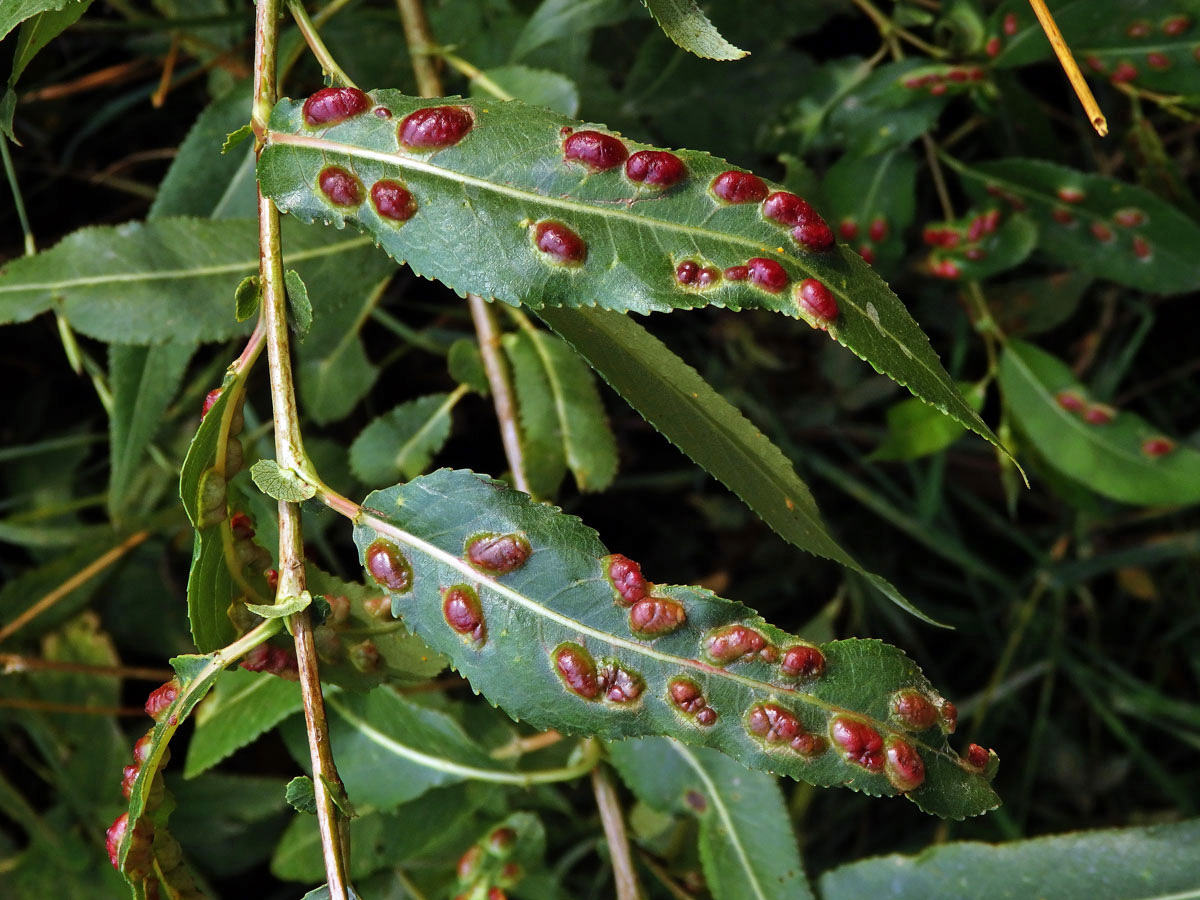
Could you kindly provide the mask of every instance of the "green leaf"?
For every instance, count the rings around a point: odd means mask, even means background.
[[[1175,505],[1200,503],[1200,450],[1178,445],[1140,417],[1095,403],[1063,362],[1028,343],[1013,340],[1008,343],[999,370],[1000,387],[1016,421],[1051,467],[1101,494],[1126,503]],[[1092,424],[1091,417],[1111,420]]]
[[[50,11],[59,11],[71,5],[77,5],[79,0],[8,0],[0,12],[0,39],[4,38],[16,25],[36,15]]]
[[[1038,227],[1030,217],[1019,213],[1004,215],[996,209],[971,212],[957,221],[931,223],[925,227],[926,242],[935,233],[942,241],[953,242],[952,246],[936,247],[921,265],[928,274],[953,280],[982,280],[1013,268],[1024,262],[1038,243]]]
[[[227,134],[226,138],[221,148],[221,154],[227,154],[233,150],[253,134],[253,130],[252,123],[247,122],[235,130]]]
[[[450,345],[447,358],[448,371],[452,378],[482,396],[489,396],[490,386],[477,342],[472,338],[460,338]]]
[[[562,42],[600,27],[618,23],[631,17],[629,5],[614,0],[543,0],[512,44],[511,57],[512,62],[519,61],[534,50],[547,44]]]
[[[14,259],[0,270],[0,324],[25,321],[50,308],[61,309],[75,329],[98,340],[134,344],[223,340],[244,329],[230,316],[227,301],[243,278],[258,271],[257,224],[249,220],[217,221],[167,218],[112,227],[88,227],[71,234],[53,248],[31,257]],[[319,297],[315,286],[340,283],[349,291],[348,280],[378,281],[380,260],[366,238],[353,238],[316,229],[284,227],[285,262],[298,268]]]
[[[1136,88],[1155,92],[1190,95],[1200,94],[1200,70],[1196,68],[1194,53],[1196,42],[1194,26],[1200,7],[1194,0],[1103,0],[1052,1],[1055,19],[1073,54],[1086,73],[1130,82]],[[1003,68],[1027,65],[1053,56],[1051,47],[1026,0],[1007,0],[994,11],[987,24],[989,54],[995,49],[993,65]],[[1191,22],[1173,33],[1163,25],[1178,15]]]
[[[312,602],[312,595],[307,591],[302,591],[300,595],[283,598],[274,603],[268,604],[259,604],[245,603],[245,608],[256,615],[269,619],[286,617],[308,608]]]
[[[867,572],[828,532],[807,485],[798,477],[792,464],[770,440],[670,349],[629,317],[598,310],[545,309],[538,315],[576,349],[635,410],[678,448],[737,495],[780,536],[801,549],[837,562],[861,574],[888,598],[917,617],[936,625],[884,578]]]
[[[796,838],[777,779],[765,773],[751,772],[724,755],[705,748],[693,748],[667,738],[646,738],[610,744],[609,755],[626,783],[640,799],[662,812],[687,813],[700,820],[700,854],[707,884],[715,900],[811,900],[812,896],[798,851]]]
[[[208,770],[288,717],[301,709],[302,700],[298,683],[263,673],[257,673],[235,668],[220,674],[208,699],[197,709],[195,718],[196,726],[189,747],[183,774],[185,778],[192,778]]]
[[[303,280],[295,270],[289,269],[285,272],[285,285],[288,304],[288,316],[289,326],[297,335],[300,341],[304,340],[312,326],[313,320],[313,312],[307,289]]]
[[[486,104],[452,101],[473,116],[473,127],[458,143],[430,155],[399,152],[397,123],[416,110],[448,102],[444,100],[418,100],[387,90],[373,93],[372,102],[392,110],[392,118],[360,115],[315,134],[303,121],[300,102],[282,101],[272,113],[271,130],[257,170],[262,188],[282,209],[304,221],[349,222],[370,232],[389,253],[421,275],[442,281],[454,289],[531,307],[599,305],[619,311],[649,312],[714,305],[735,309],[763,308],[801,319],[800,306],[793,296],[805,278],[819,279],[836,299],[840,312],[829,333],[882,372],[992,441],[994,437],[954,387],[922,332],[899,300],[857,254],[845,246],[814,254],[798,248],[787,229],[764,217],[756,203],[722,206],[707,190],[713,179],[730,168],[724,161],[687,150],[677,154],[689,172],[684,182],[659,194],[629,181],[619,169],[589,174],[582,166],[564,161],[562,128],[581,128],[582,123],[516,102]],[[776,295],[745,280],[718,279],[710,289],[682,288],[675,278],[676,265],[687,258],[723,268],[759,258],[770,260],[784,270],[789,287]],[[578,265],[547,262],[533,243],[538,222],[562,222],[587,248]],[[384,179],[403,182],[416,200],[417,212],[403,224],[379,216],[367,188]],[[333,165],[361,181],[361,202],[354,208],[334,206],[317,187],[318,176]]]
[[[567,116],[577,116],[579,105],[579,92],[573,81],[559,73],[543,69],[536,69],[521,65],[508,65],[485,70],[471,79],[471,96],[476,97],[498,99],[503,95],[503,99],[517,99],[532,105],[544,107]]]
[[[261,299],[261,293],[257,276],[247,276],[238,285],[234,292],[235,306],[235,317],[239,323],[249,319],[257,313]],[[309,312],[311,317],[311,306]]]
[[[832,219],[842,238],[882,273],[894,273],[906,251],[904,233],[912,222],[915,214],[916,184],[916,159],[908,150],[894,149],[880,155],[862,158],[847,153],[829,168],[822,186],[832,214]]]
[[[256,486],[264,493],[278,501],[298,503],[312,498],[315,494],[315,488],[308,482],[289,469],[283,469],[273,460],[259,460],[252,465],[250,472]]]
[[[449,437],[451,425],[451,412],[466,390],[461,386],[451,394],[437,393],[405,402],[367,425],[350,446],[350,466],[356,477],[366,485],[383,484],[400,478],[409,479],[423,473]]]
[[[1052,258],[1089,271],[1093,275],[1153,293],[1170,295],[1188,292],[1200,287],[1200,269],[1195,264],[1194,248],[1200,245],[1200,225],[1150,192],[1110,177],[1085,173],[1036,159],[1004,159],[970,166],[948,159],[980,203],[989,202],[986,195],[996,196],[1033,218],[1039,226],[1038,248]]]
[[[109,373],[113,402],[110,418],[110,472],[108,506],[110,515],[118,520],[132,499],[131,492],[137,485],[136,477],[147,448],[161,423],[163,415],[178,389],[182,376],[195,349],[193,345],[170,341],[156,346],[133,346],[115,343],[109,346]]]
[[[895,647],[866,639],[823,644],[824,674],[802,685],[782,674],[781,666],[755,656],[718,666],[701,655],[727,626],[777,662],[799,639],[763,622],[748,609],[695,587],[654,585],[648,608],[676,630],[653,638],[636,636],[607,574],[606,548],[583,523],[500,483],[463,471],[441,470],[403,485],[370,494],[356,522],[355,543],[378,571],[387,557],[394,572],[405,554],[413,572],[402,593],[390,591],[394,610],[434,648],[447,654],[475,688],[514,717],[537,727],[617,739],[658,733],[721,750],[751,768],[776,771],[820,785],[844,785],[876,796],[900,793],[884,774],[850,762],[826,743],[833,721],[845,715],[893,741],[906,740],[924,760],[925,781],[907,795],[927,812],[959,818],[982,813],[999,802],[984,777],[966,767],[936,728],[904,737],[887,721],[894,691],[912,689],[941,702],[916,665]],[[764,744],[750,734],[745,720],[754,706],[771,703],[814,739],[810,758],[782,744]],[[708,724],[681,712],[669,699],[668,682],[676,677],[691,680],[717,718]],[[444,617],[442,593],[459,584],[451,614],[462,634]],[[479,564],[507,574],[488,576],[467,561],[473,551]],[[579,672],[570,690],[558,670]]]
[[[938,845],[916,856],[889,855],[846,865],[825,874],[819,883],[823,900],[858,900],[865,897],[885,897],[900,900],[959,900],[966,895],[976,900],[1024,900],[1031,897],[1077,900],[1102,896],[1107,900],[1184,900],[1196,897],[1195,847],[1200,837],[1200,820],[1147,827],[1086,831],[996,845],[962,842]]]
[[[527,473],[537,497],[551,497],[556,494],[566,466],[570,468],[580,491],[599,491],[608,488],[616,474],[618,462],[616,444],[591,372],[585,362],[559,338],[530,327],[504,337],[504,347],[512,365],[523,439],[527,452]]]
[[[316,801],[313,780],[307,776],[297,776],[286,785],[285,800],[298,812],[314,815],[316,814]]]
[[[734,46],[724,39],[701,10],[694,0],[642,0],[666,35],[678,46],[702,58],[717,60],[736,60],[747,56],[749,52]]]
[[[10,87],[14,86],[27,66],[40,50],[79,19],[91,4],[93,0],[79,0],[75,2],[68,1],[65,5],[61,2],[57,4],[61,9],[49,9],[27,20],[22,26],[18,36],[9,83]]]
[[[1066,270],[1048,275],[1021,279],[989,286],[988,295],[989,306],[1001,330],[1009,336],[1029,336],[1048,331],[1067,321],[1078,307],[1081,300],[1094,278],[1089,271]]]
[[[946,418],[914,398],[909,398],[892,405],[887,411],[888,436],[868,458],[875,460],[910,460],[937,453],[949,446],[966,432],[964,428],[955,422]],[[976,409],[982,408],[986,390],[982,384],[961,383],[960,389]]]
[[[346,417],[370,391],[379,376],[379,368],[370,362],[360,336],[361,330],[391,278],[385,277],[376,284],[358,286],[356,294],[340,290],[331,296],[322,297],[322,315],[316,322],[315,328],[296,349],[299,366],[299,389],[303,411],[322,426]]]

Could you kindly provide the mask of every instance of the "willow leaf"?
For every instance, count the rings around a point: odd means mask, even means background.
[[[642,0],[666,35],[678,46],[700,57],[716,60],[738,60],[749,53],[729,43],[714,26],[694,0]]]
[[[649,313],[713,305],[734,309],[766,309],[802,318],[795,295],[804,279],[817,279],[829,289],[841,312],[827,327],[831,336],[918,396],[994,443],[996,438],[956,390],[923,332],[877,274],[849,247],[810,253],[793,240],[787,228],[764,216],[759,202],[723,204],[708,189],[715,178],[731,168],[725,161],[691,150],[673,154],[683,167],[683,180],[661,191],[630,180],[618,163],[599,173],[564,158],[564,134],[597,128],[524,103],[411,98],[392,90],[380,90],[356,99],[362,112],[325,128],[306,125],[302,102],[286,100],[276,106],[257,171],[262,189],[283,210],[305,221],[321,221],[341,227],[348,222],[370,233],[391,256],[452,289],[530,306],[602,306],[621,312]],[[720,269],[743,265],[760,258],[781,269],[778,293],[717,274],[710,288],[684,288],[676,279],[676,266],[687,259]],[[416,110],[452,104],[456,142],[433,151],[408,151],[400,143],[398,131]],[[536,235],[549,224],[560,243],[555,258],[535,248]],[[379,213],[377,190],[387,190],[386,218]],[[653,148],[623,140],[624,153]]]
[[[906,793],[925,811],[956,818],[980,814],[999,802],[982,773],[957,757],[936,725],[912,735],[888,719],[898,691],[916,691],[933,710],[944,703],[911,660],[894,647],[872,640],[835,641],[821,645],[813,678],[788,677],[783,664],[818,652],[738,605],[697,587],[645,585],[646,597],[628,610],[616,600],[637,600],[631,570],[624,596],[617,593],[607,576],[615,562],[593,530],[574,518],[495,481],[464,471],[442,470],[368,496],[356,521],[355,540],[369,570],[392,597],[393,611],[435,649],[445,653],[478,690],[513,716],[538,727],[615,739],[660,734],[721,750],[751,768],[779,772],[820,785],[844,785],[876,796],[902,793],[877,756],[870,767],[851,762],[830,740],[856,728],[879,753],[879,741],[904,742],[923,760],[924,780]],[[750,731],[769,713],[795,735],[796,745],[757,739]],[[630,629],[635,616],[659,633],[640,637]],[[730,640],[748,651],[730,660]],[[694,696],[679,701],[680,690],[699,692],[704,703]]]

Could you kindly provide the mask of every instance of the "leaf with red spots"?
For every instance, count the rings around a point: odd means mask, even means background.
[[[1156,92],[1191,95],[1200,94],[1200,67],[1194,54],[1200,38],[1200,5],[1193,0],[1061,0],[1049,3],[1063,36],[1083,71],[1093,77],[1126,81],[1137,87]],[[1007,68],[1028,65],[1053,57],[1052,50],[1027,0],[1006,0],[993,12],[986,27],[986,40],[991,41],[988,53],[996,67]]]
[[[1011,158],[969,166],[948,158],[981,208],[998,204],[1023,212],[1036,221],[1040,229],[1036,249],[1057,260],[1086,270],[1094,275],[1149,292],[1168,295],[1184,293],[1200,288],[1200,266],[1196,265],[1195,247],[1200,246],[1200,225],[1149,191],[1107,176],[1089,174],[1040,160]]]
[[[914,220],[916,195],[916,160],[910,150],[895,149],[866,159],[847,153],[828,170],[823,186],[831,211],[830,223],[841,240],[886,276],[896,272],[905,251],[904,232]]]
[[[666,35],[678,46],[702,58],[717,60],[736,60],[747,56],[748,52],[732,45],[720,34],[694,0],[642,0]]]
[[[445,654],[474,687],[514,717],[535,726],[610,739],[659,734],[718,749],[751,768],[779,772],[823,786],[842,785],[873,795],[897,795],[885,766],[868,769],[831,745],[831,721],[848,717],[881,742],[902,734],[924,761],[925,781],[906,795],[929,813],[958,818],[980,814],[999,803],[983,774],[964,766],[939,727],[910,735],[891,719],[894,693],[916,690],[938,706],[944,703],[915,664],[898,649],[874,640],[843,640],[817,645],[825,663],[810,674],[788,676],[781,665],[789,649],[803,642],[758,618],[751,610],[696,587],[654,584],[653,595],[677,603],[685,619],[667,633],[640,635],[631,628],[631,613],[605,572],[611,556],[594,531],[576,519],[493,480],[464,471],[442,470],[368,496],[356,521],[354,539],[363,555],[384,540],[405,556],[413,572],[411,584],[390,595],[394,612],[433,648]],[[485,630],[483,638],[461,632],[445,615],[443,593],[460,584],[476,592]],[[746,716],[763,703],[789,722],[785,738],[751,731]],[[471,559],[479,541],[511,544],[502,574],[490,574]],[[693,692],[670,691],[672,680],[693,683]],[[720,639],[720,665],[704,657],[715,652]]]
[[[1172,505],[1200,503],[1200,450],[1180,445],[1134,413],[1116,411],[1096,401],[1062,361],[1026,342],[1010,340],[999,368],[1000,385],[1015,420],[1048,466],[1101,494],[1127,503]]]
[[[797,841],[778,782],[770,774],[748,771],[730,758],[706,748],[690,747],[667,738],[646,738],[613,743],[607,748],[613,764],[638,799],[661,812],[689,814],[699,820],[699,850],[707,886],[715,900],[808,900],[812,897],[797,848]]]
[[[806,249],[792,234],[824,224],[811,206],[803,205],[804,223],[767,218],[763,203],[725,203],[708,191],[711,182],[731,167],[723,161],[694,151],[671,151],[686,171],[682,181],[669,185],[632,181],[624,165],[589,166],[563,155],[573,133],[603,130],[516,102],[488,103],[447,98],[422,101],[385,89],[372,93],[372,102],[392,110],[391,119],[365,114],[319,131],[303,122],[301,102],[283,101],[276,107],[258,169],[261,187],[285,211],[302,220],[354,226],[369,232],[393,257],[455,289],[534,308],[602,306],[616,311],[643,313],[710,306],[765,309],[803,319],[794,293],[805,279],[814,278],[828,288],[841,312],[827,333],[918,396],[994,443],[996,438],[959,393],[908,310],[852,248],[835,246],[817,253]],[[439,148],[402,146],[398,137],[410,115],[432,108],[461,110],[454,121],[472,125],[454,131]],[[370,187],[382,180],[404,185],[414,198],[416,213],[401,224],[380,216],[369,198]],[[344,171],[367,189],[358,207],[348,207],[319,188],[322,172]],[[712,277],[681,285],[675,273],[685,259],[712,270]],[[754,258],[767,277],[736,279],[717,276]],[[610,134],[633,157],[646,147]]]

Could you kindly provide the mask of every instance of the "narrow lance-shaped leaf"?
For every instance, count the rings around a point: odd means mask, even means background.
[[[628,141],[603,129],[516,102],[494,103],[456,99],[418,100],[390,90],[325,89],[303,103],[287,100],[276,106],[258,171],[261,187],[283,210],[305,220],[366,229],[394,258],[456,290],[530,306],[595,306],[642,313],[714,305],[732,309],[763,308],[806,320],[930,403],[993,442],[994,436],[956,390],[926,338],[897,297],[853,251],[835,245],[832,231],[806,201],[706,154],[690,151],[666,152]]]
[[[805,551],[833,560],[863,575],[890,600],[922,620],[938,625],[908,601],[890,582],[865,570],[828,531],[808,487],[780,449],[682,359],[631,318],[602,310],[547,309],[538,315],[572,345],[633,408],[683,452],[730,489],[780,536]]]
[[[1012,339],[1007,346],[998,371],[1001,388],[1017,422],[1051,467],[1104,495],[1131,504],[1188,504],[1200,502],[1200,451],[1180,445],[1135,414],[1120,411],[1092,400],[1066,364],[1028,343]]]
[[[650,585],[632,560],[610,553],[584,524],[499,483],[464,471],[441,470],[403,485],[370,494],[356,522],[355,539],[370,575],[392,596],[393,610],[434,648],[446,654],[475,687],[513,716],[535,726],[614,739],[660,733],[721,750],[749,767],[784,773],[820,785],[843,785],[874,795],[906,794],[928,812],[959,818],[982,813],[999,803],[984,774],[991,767],[987,751],[973,747],[966,760],[958,757],[944,737],[956,716],[912,662],[895,648],[874,640],[836,641],[816,646],[775,628],[745,608],[697,587]]]
[[[666,35],[678,46],[701,57],[716,60],[737,60],[749,54],[745,51],[729,43],[706,16],[694,0],[642,0]]]
[[[429,466],[432,459],[443,447],[450,434],[452,410],[468,389],[461,386],[450,394],[436,393],[405,402],[369,423],[356,438],[350,448],[350,466],[356,477],[368,486],[382,484],[401,478],[412,478],[424,472]]]
[[[688,813],[700,820],[699,848],[708,888],[716,900],[811,900],[812,895],[806,880],[794,833],[777,780],[767,773],[749,772],[726,756],[705,748],[690,747],[666,738],[648,738],[613,743],[609,748],[610,757],[623,779],[640,800],[661,811]]]

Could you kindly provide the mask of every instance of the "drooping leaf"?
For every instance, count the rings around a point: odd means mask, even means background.
[[[953,160],[952,164],[982,205],[994,196],[1032,217],[1039,226],[1038,249],[1055,259],[1086,270],[1099,277],[1153,293],[1178,294],[1200,288],[1200,269],[1195,265],[1194,248],[1200,244],[1200,225],[1150,192],[1107,176],[1089,174],[1040,160],[1005,159],[968,166]]]
[[[110,419],[110,470],[108,508],[113,518],[119,518],[128,504],[138,468],[169,404],[173,400],[181,379],[194,350],[193,345],[170,341],[147,347],[113,343],[109,349],[109,372],[113,403]]]
[[[511,45],[511,61],[518,62],[533,51],[548,44],[566,41],[582,33],[591,31],[599,27],[624,21],[631,16],[631,5],[615,0],[543,0]]]
[[[888,581],[863,569],[827,530],[809,490],[783,452],[714,389],[695,370],[631,318],[600,310],[544,309],[538,315],[575,348],[632,407],[682,451],[731,490],[779,535],[799,548],[834,561],[864,575],[883,594],[915,616],[931,622]]]
[[[666,35],[678,46],[702,58],[717,60],[736,60],[747,56],[747,52],[729,43],[706,16],[694,0],[642,0]]]
[[[278,501],[298,503],[311,498],[315,495],[315,488],[297,475],[292,470],[282,468],[273,460],[263,460],[256,461],[252,466],[250,472],[256,486],[264,493]]]
[[[49,309],[60,309],[76,330],[103,341],[142,344],[172,340],[184,343],[225,339],[245,329],[232,316],[228,302],[242,278],[258,272],[257,224],[249,220],[201,220],[166,218],[112,227],[88,227],[75,232],[47,251],[8,262],[0,272],[0,324],[25,321]],[[351,282],[377,283],[382,260],[366,240],[309,228],[284,226],[285,262],[300,271],[316,297],[318,286],[337,285],[352,291]]]
[[[316,815],[316,805],[315,790],[312,779],[306,776],[298,776],[290,781],[286,787],[285,800],[298,812]]]
[[[1200,94],[1200,73],[1195,64],[1196,24],[1200,6],[1195,0],[1061,0],[1050,3],[1056,21],[1074,56],[1086,73],[1156,92],[1189,95]],[[996,67],[1005,68],[1022,66],[1052,57],[1052,49],[1027,0],[1007,0],[994,11],[987,24],[985,49]]]
[[[307,591],[302,591],[300,594],[279,598],[274,602],[265,604],[245,603],[245,608],[256,615],[267,619],[287,617],[308,608],[312,602],[312,595]]]
[[[949,446],[966,432],[964,428],[913,398],[908,398],[889,407],[886,414],[888,430],[887,437],[871,455],[873,460],[909,460],[939,452]],[[982,409],[985,393],[982,385],[961,384],[960,388],[977,410]]]
[[[700,821],[700,853],[707,885],[715,900],[811,900],[812,894],[807,883],[796,840],[778,783],[770,774],[749,771],[725,755],[705,748],[690,747],[668,738],[645,738],[610,744],[609,755],[629,788],[642,800],[660,811],[693,815]]]
[[[91,4],[92,0],[69,0],[65,3],[60,0],[55,4],[51,4],[49,8],[24,22],[18,36],[9,83],[10,87],[16,84],[24,70],[37,53],[51,41],[79,19]]]
[[[192,778],[206,771],[275,726],[286,717],[301,709],[302,700],[298,683],[267,674],[233,669],[220,674],[209,697],[197,710],[195,717],[196,726],[191,739],[183,772],[184,778]]]
[[[577,87],[570,79],[556,72],[519,65],[497,67],[484,71],[471,80],[471,94],[476,97],[496,99],[499,95],[493,88],[498,88],[506,95],[532,105],[544,107],[567,116],[577,116],[579,105],[579,95]]]
[[[289,269],[285,272],[285,281],[288,309],[288,319],[290,327],[297,335],[300,341],[304,340],[312,326],[313,320],[313,312],[306,285],[303,280],[295,270]]]
[[[1069,367],[1049,354],[1025,342],[1013,340],[1008,343],[999,370],[1000,385],[1014,417],[1050,467],[1106,496],[1132,504],[1191,504],[1200,502],[1200,450],[1178,445],[1136,414],[1118,411],[1090,399],[1088,390],[1076,380]]]
[[[963,842],[937,845],[916,856],[895,855],[864,860],[837,868],[821,877],[820,889],[823,900],[858,900],[865,897],[886,897],[898,900],[958,900],[966,895],[978,900],[1022,900],[1033,896],[1072,900],[1102,896],[1107,900],[1183,900],[1197,896],[1197,877],[1194,848],[1200,837],[1200,821],[1195,820],[1149,827],[1085,831],[995,845]]]
[[[522,433],[527,450],[527,471],[537,497],[555,496],[566,467],[570,469],[580,491],[605,490],[615,477],[618,462],[616,444],[590,370],[581,358],[557,337],[535,329],[524,329],[519,333],[504,336],[504,347],[512,365]]]
[[[925,779],[907,795],[926,811],[950,817],[976,816],[999,802],[982,774],[959,759],[936,727],[911,735],[887,720],[897,691],[917,691],[932,708],[942,702],[914,663],[892,646],[869,640],[834,641],[816,650],[757,618],[749,609],[696,587],[649,585],[642,591],[628,566],[619,581],[628,593],[618,594],[608,576],[612,560],[594,532],[582,523],[499,483],[464,471],[443,470],[368,496],[356,521],[355,543],[407,624],[435,648],[446,654],[475,687],[512,716],[539,727],[616,739],[657,733],[721,750],[751,768],[781,772],[820,785],[845,785],[877,796],[900,793],[884,773],[880,754],[860,766],[829,745],[846,746],[851,730],[882,755],[882,741],[921,756]],[[803,656],[824,673],[803,684],[785,674]],[[770,716],[796,743],[769,739],[763,722]],[[667,685],[674,679],[695,695],[681,702]],[[633,600],[643,595],[629,611],[616,600]]]
[[[523,104],[413,99],[386,89],[370,95],[372,103],[390,110],[390,118],[364,112],[318,132],[304,122],[301,102],[283,101],[273,110],[270,133],[257,170],[262,188],[282,209],[305,221],[349,222],[370,232],[389,253],[421,275],[440,280],[456,290],[535,307],[600,305],[620,311],[652,312],[709,305],[766,309],[802,317],[795,295],[808,277],[824,283],[840,309],[829,334],[886,374],[990,440],[995,437],[957,393],[926,338],[900,302],[856,253],[842,246],[815,254],[799,248],[787,228],[763,216],[758,202],[722,205],[707,188],[729,165],[720,160],[687,150],[674,155],[683,167],[683,181],[662,192],[627,179],[619,167],[596,173],[564,158],[564,128],[579,130],[585,125]],[[398,132],[418,109],[454,105],[457,142],[433,153],[400,151]],[[725,279],[718,270],[753,260],[779,275],[776,294],[749,279]],[[716,268],[711,288],[684,287],[676,279],[676,267],[687,259]],[[378,213],[379,189],[389,216]],[[622,153],[642,148],[624,140]]]
[[[1030,336],[1051,330],[1069,319],[1078,307],[1084,294],[1093,281],[1093,276],[1088,271],[1067,270],[1048,275],[989,285],[987,297],[990,308],[1001,330],[1009,336]]]
[[[0,12],[0,39],[4,38],[12,29],[25,20],[41,13],[62,10],[69,5],[77,5],[80,0],[8,0]]]
[[[379,485],[401,478],[413,478],[426,470],[436,453],[442,448],[450,434],[452,409],[465,391],[461,388],[450,394],[436,393],[405,402],[369,423],[353,442],[350,449],[350,464],[355,476],[368,485]]]

